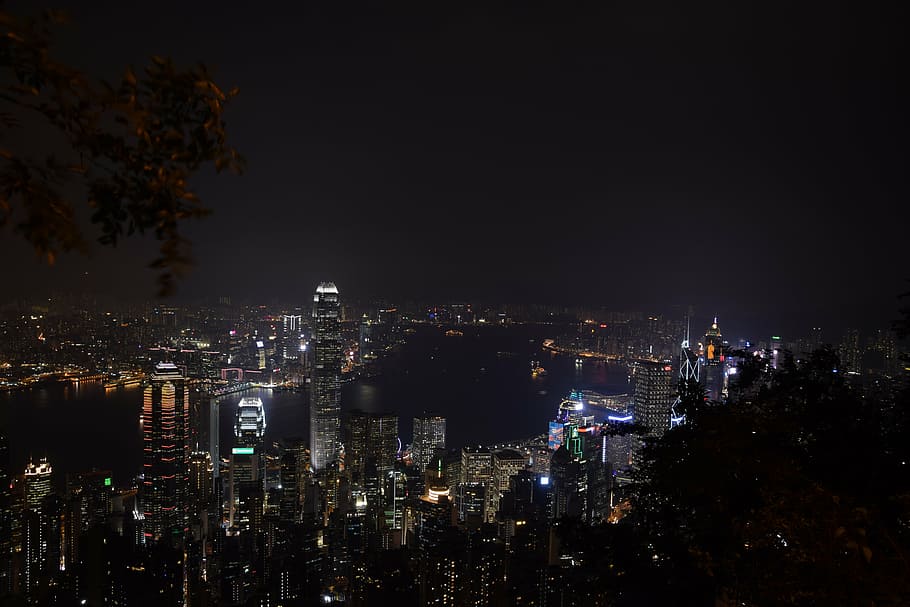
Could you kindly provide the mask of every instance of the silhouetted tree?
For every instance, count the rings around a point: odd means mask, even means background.
[[[189,179],[206,165],[241,172],[243,159],[227,142],[224,117],[225,106],[238,91],[222,92],[203,65],[181,70],[168,58],[154,57],[142,72],[127,68],[119,83],[97,81],[52,57],[52,26],[64,21],[60,13],[46,12],[35,18],[18,17],[0,7],[0,133],[24,127],[41,134],[27,138],[31,144],[49,139],[29,155],[22,146],[14,150],[8,136],[0,140],[0,228],[10,225],[50,264],[61,251],[87,251],[87,241],[76,220],[78,205],[86,203],[92,209],[91,221],[100,227],[99,243],[115,246],[121,237],[150,231],[160,243],[159,256],[149,265],[159,270],[159,290],[163,295],[174,291],[176,279],[185,273],[191,263],[190,244],[180,231],[185,220],[205,216],[211,212],[191,189]]]
[[[611,605],[904,605],[910,603],[910,473],[908,449],[910,399],[905,389],[890,399],[871,399],[849,385],[837,372],[837,357],[828,349],[816,352],[804,364],[785,359],[778,370],[763,369],[741,386],[748,396],[727,405],[696,409],[697,423],[680,426],[646,447],[643,466],[637,475],[629,514],[620,523],[597,530],[597,582],[609,591]],[[595,545],[580,537],[578,543],[589,548],[585,554],[596,555]]]

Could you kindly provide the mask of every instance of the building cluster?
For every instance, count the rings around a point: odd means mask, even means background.
[[[685,421],[678,388],[680,380],[700,383],[707,401],[725,402],[743,356],[758,356],[771,368],[785,363],[784,357],[806,355],[824,343],[818,330],[794,345],[774,336],[766,343],[729,345],[715,319],[700,338],[691,341],[687,324],[654,317],[610,317],[606,322],[576,321],[577,330],[552,346],[572,353],[627,360],[634,389],[629,395],[576,390],[565,396],[542,434],[514,444],[447,446],[445,416],[432,410],[412,419],[412,442],[403,445],[397,413],[342,409],[341,385],[353,366],[374,364],[399,341],[401,311],[385,304],[359,315],[346,310],[337,287],[328,281],[316,287],[311,310],[251,311],[248,316],[201,314],[196,330],[187,330],[179,308],[157,308],[148,323],[120,315],[80,345],[87,356],[113,335],[133,335],[122,344],[164,342],[128,356],[114,347],[99,361],[142,366],[142,467],[133,483],[115,485],[110,472],[97,470],[55,478],[51,461],[33,459],[21,474],[10,471],[7,436],[0,436],[0,595],[19,595],[32,605],[232,605],[285,606],[320,604],[539,605],[581,604],[597,590],[578,583],[578,568],[585,558],[564,540],[563,528],[616,521],[623,516],[630,479],[648,444]],[[231,445],[221,445],[217,387],[247,385],[258,372],[270,386],[279,386],[296,372],[308,395],[310,430],[308,437],[286,436],[267,442],[268,412],[260,398],[238,395]],[[858,333],[850,330],[839,347],[842,373],[893,373],[896,363],[894,341],[879,333],[861,347]],[[486,321],[469,304],[427,307],[424,321],[458,324]],[[42,333],[58,353],[77,347],[61,324]],[[503,324],[514,321],[508,312],[489,317]]]

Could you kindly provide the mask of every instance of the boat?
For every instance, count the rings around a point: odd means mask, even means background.
[[[453,329],[452,329],[445,331],[445,335],[450,337],[455,336],[462,336],[465,334],[461,331]]]
[[[546,369],[539,365],[539,361],[531,361],[531,376],[534,377],[542,376],[547,374]]]

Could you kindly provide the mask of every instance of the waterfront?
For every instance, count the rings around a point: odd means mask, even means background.
[[[399,414],[399,433],[404,444],[411,442],[411,418],[427,409],[447,416],[447,443],[456,448],[468,443],[490,443],[543,434],[562,397],[574,388],[586,388],[615,393],[629,391],[625,366],[591,360],[576,365],[576,358],[542,350],[542,340],[553,335],[554,328],[544,325],[520,325],[508,327],[460,326],[463,335],[446,336],[444,328],[420,325],[394,357],[386,362],[382,375],[343,385],[342,411],[358,408],[368,411],[390,410]],[[29,456],[41,457],[47,454],[56,470],[63,473],[96,467],[111,469],[118,484],[123,484],[140,469],[140,428],[141,388],[136,386],[105,390],[100,381],[71,385],[55,385],[0,395],[0,407],[9,432],[11,464],[14,470],[22,469]],[[308,414],[305,394],[253,389],[219,398],[222,455],[231,444],[231,426],[236,406],[242,396],[259,396],[266,406],[268,443],[285,436],[308,436]],[[546,373],[531,377],[532,360],[546,369]]]

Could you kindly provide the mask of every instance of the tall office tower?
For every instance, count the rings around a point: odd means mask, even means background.
[[[252,397],[243,397],[238,405],[234,424],[235,445],[232,449],[230,463],[229,508],[229,520],[231,528],[238,527],[241,531],[250,528],[251,516],[259,513],[241,511],[241,491],[250,493],[249,499],[244,499],[242,504],[253,505],[262,502],[261,497],[257,503],[255,494],[257,489],[259,493],[264,493],[265,471],[265,456],[263,448],[263,439],[266,426],[265,412],[261,399]]]
[[[199,518],[202,512],[206,511],[213,493],[213,464],[209,451],[193,451],[190,456],[189,463],[189,491],[190,513],[191,519]]]
[[[446,417],[426,414],[420,417],[413,418],[412,462],[422,471],[426,469],[436,449],[445,449]]]
[[[366,465],[366,453],[368,448],[369,434],[369,413],[358,409],[347,413],[343,422],[342,435],[342,440],[344,448],[344,469],[354,484],[362,486]]]
[[[366,455],[366,462],[374,464],[378,474],[382,477],[394,468],[399,449],[398,428],[398,416],[390,413],[379,413],[370,415],[368,424],[369,432],[369,437]]]
[[[582,459],[584,454],[571,452],[569,442],[559,447],[551,458],[549,482],[552,488],[553,498],[551,515],[555,519],[570,517],[583,519],[587,511],[587,463]]]
[[[5,430],[0,429],[0,596],[8,595],[13,589],[12,581],[13,522],[11,485],[8,440]]]
[[[212,477],[213,475],[213,490],[217,486],[222,484],[220,479],[221,475],[220,464],[221,464],[220,447],[220,399],[216,398],[209,398],[208,403],[209,412],[208,419],[209,424],[208,439],[208,446],[210,458],[213,464]]]
[[[302,315],[282,315],[282,357],[286,360],[298,360],[300,352],[300,343],[302,331]]]
[[[283,441],[281,450],[280,473],[281,496],[279,510],[279,520],[285,522],[296,522],[300,521],[302,498],[302,491],[305,486],[306,477],[309,461],[309,453],[306,448],[304,440],[300,438],[291,438]]]
[[[400,470],[394,469],[386,474],[383,487],[383,497],[384,531],[381,541],[383,549],[396,549],[405,544],[406,538],[403,530],[405,501],[407,494],[407,475]]]
[[[323,282],[316,289],[313,308],[314,330],[313,340],[314,352],[314,367],[311,380],[310,411],[310,443],[312,468],[314,472],[321,472],[333,462],[337,460],[339,449],[341,391],[340,382],[343,350],[339,317],[339,291],[333,282]]]
[[[41,508],[45,498],[52,493],[52,486],[51,482],[52,472],[52,468],[46,458],[42,458],[37,464],[32,461],[30,461],[25,470],[25,490],[26,506],[28,509],[35,510]]]
[[[495,515],[499,508],[502,493],[509,489],[509,479],[520,471],[525,469],[528,465],[528,457],[519,451],[512,449],[504,449],[494,453],[492,460],[492,473],[487,494],[487,509],[486,516],[487,522],[493,522]]]
[[[491,452],[488,448],[480,446],[475,447],[467,446],[462,449],[461,470],[461,482],[465,484],[484,484],[492,477],[493,460],[493,456]]]
[[[79,563],[83,548],[83,543],[86,539],[85,534],[91,532],[100,532],[108,527],[113,507],[113,491],[112,474],[110,470],[93,470],[88,472],[70,473],[66,474],[65,499],[61,528],[62,568],[72,571],[73,565]]]
[[[52,468],[45,457],[37,463],[30,461],[25,470],[24,477],[25,501],[25,514],[23,528],[23,580],[26,594],[33,599],[40,576],[48,569],[52,543],[50,519],[52,515],[48,508],[48,502],[52,492]]]
[[[591,426],[577,430],[582,440],[583,450],[586,463],[586,511],[583,519],[593,524],[598,521],[603,521],[610,515],[610,495],[612,487],[612,476],[608,456],[607,441],[609,437],[608,431],[602,427]]]
[[[706,332],[703,347],[704,351],[700,379],[704,386],[707,398],[711,401],[721,401],[724,396],[724,390],[725,370],[724,365],[725,359],[722,336],[715,316],[714,321]]]
[[[846,373],[857,374],[862,373],[862,353],[860,347],[860,338],[858,329],[847,329],[838,350],[842,371]]]
[[[389,489],[387,477],[394,469],[400,444],[398,437],[398,416],[390,413],[367,413],[356,409],[347,414],[344,425],[344,444],[345,472],[351,483],[351,490],[366,498],[367,506],[365,514],[367,521],[369,541],[375,546],[379,541],[388,542],[387,534],[376,535],[374,531],[381,529],[381,523],[386,517],[382,512],[393,498],[387,495]]]
[[[143,440],[143,479],[141,489],[146,540],[163,541],[185,531],[188,521],[188,452],[187,435],[189,390],[182,372],[172,363],[160,362],[156,366],[144,390],[142,422]]]
[[[698,355],[690,348],[689,331],[689,321],[687,317],[686,328],[686,335],[681,344],[679,359],[679,375],[678,379],[683,382],[699,382],[699,368]],[[671,420],[671,427],[684,423],[685,419],[683,414],[677,410],[682,400],[678,395],[672,407]]]
[[[639,361],[633,370],[633,376],[635,389],[633,418],[635,422],[645,426],[649,429],[644,436],[633,438],[633,466],[639,466],[642,443],[651,438],[659,438],[670,426],[671,409],[675,399],[675,390],[673,369],[671,365],[663,362]]]
[[[67,499],[74,509],[72,515],[76,520],[75,528],[78,533],[83,533],[93,528],[107,526],[113,507],[113,489],[112,472],[108,470],[93,470],[88,472],[70,473],[66,474],[66,493]]]

